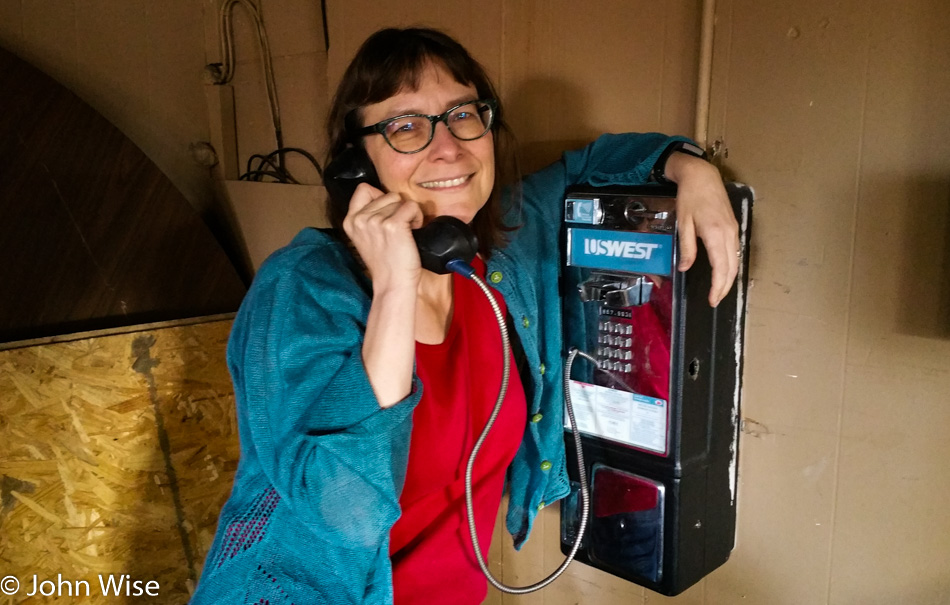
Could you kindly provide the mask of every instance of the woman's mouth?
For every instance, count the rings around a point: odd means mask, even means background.
[[[467,175],[451,179],[443,180],[436,180],[423,182],[419,184],[422,187],[428,189],[443,189],[455,187],[463,185],[471,179],[473,174]]]

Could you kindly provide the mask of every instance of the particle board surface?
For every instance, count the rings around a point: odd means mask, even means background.
[[[156,581],[160,595],[149,602],[182,603],[188,599],[214,535],[218,514],[230,491],[239,453],[232,387],[225,363],[225,348],[231,322],[224,320],[183,326],[171,326],[0,351],[0,560],[5,574],[19,578],[22,590],[10,603],[26,602],[25,594],[32,589],[33,578],[89,582],[88,603],[117,603],[117,599],[102,596],[98,577],[128,575],[130,580]],[[73,602],[59,586],[52,602]]]

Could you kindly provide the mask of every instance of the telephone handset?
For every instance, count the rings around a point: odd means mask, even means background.
[[[440,215],[421,228],[412,231],[418,248],[423,268],[438,274],[446,274],[453,271],[450,261],[462,261],[467,265],[472,261],[478,249],[477,238],[468,226],[458,218]],[[374,165],[362,147],[353,145],[349,147],[339,154],[324,170],[324,182],[333,212],[339,216],[345,216],[350,200],[358,185],[364,182],[382,190]]]

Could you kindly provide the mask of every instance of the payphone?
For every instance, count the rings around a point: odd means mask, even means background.
[[[652,185],[633,187],[574,187],[565,195],[563,240],[564,268],[562,285],[565,347],[581,352],[583,358],[574,356],[566,382],[581,435],[584,466],[589,483],[589,520],[576,559],[666,595],[677,595],[727,560],[735,542],[739,402],[748,261],[748,238],[753,195],[750,187],[732,183],[725,186],[740,226],[740,265],[736,284],[715,309],[706,302],[712,278],[702,246],[692,270],[677,272],[678,258],[674,185]],[[578,452],[567,424],[566,445],[572,492],[561,504],[561,545],[567,554],[581,529],[582,498],[576,462]]]

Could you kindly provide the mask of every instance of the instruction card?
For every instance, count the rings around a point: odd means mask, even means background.
[[[665,455],[667,451],[668,419],[668,401],[638,394],[572,380],[570,386],[570,394],[579,431],[589,435],[599,437]],[[570,430],[570,420],[565,410],[565,429]]]

